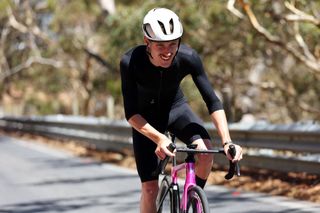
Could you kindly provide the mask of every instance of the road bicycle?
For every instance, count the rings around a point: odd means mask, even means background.
[[[195,176],[195,154],[200,153],[214,153],[225,154],[224,149],[200,150],[196,150],[196,145],[191,144],[186,147],[180,148],[176,147],[175,142],[175,136],[171,135],[172,142],[168,148],[171,152],[175,149],[177,153],[180,152],[188,154],[184,163],[177,164],[176,157],[173,157],[172,162],[171,174],[164,176],[161,182],[157,198],[157,213],[163,213],[167,212],[176,213],[186,213],[190,212],[197,213],[208,213],[210,212],[208,200],[204,191],[202,188],[196,185]],[[229,161],[229,168],[228,173],[224,176],[227,180],[231,179],[234,175],[240,176],[240,171],[239,164]],[[180,200],[180,192],[178,182],[178,172],[185,169],[185,181]],[[164,160],[161,160],[155,173],[164,175],[164,171],[169,159],[168,155]],[[229,154],[234,157],[236,153],[234,145],[229,145]]]

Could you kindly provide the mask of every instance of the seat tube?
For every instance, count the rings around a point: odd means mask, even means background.
[[[174,193],[178,193],[178,196],[179,198],[178,177],[177,173],[181,170],[185,169],[186,165],[186,163],[183,163],[172,167],[171,170],[171,177],[172,185],[173,189],[172,187]],[[180,201],[176,201],[177,203],[173,204],[178,206],[180,204],[180,208],[181,210],[181,206],[182,206]]]

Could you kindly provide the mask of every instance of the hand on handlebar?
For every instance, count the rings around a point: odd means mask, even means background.
[[[228,157],[229,161],[229,170],[227,174],[225,175],[225,179],[230,180],[234,175],[240,176],[240,167],[238,161],[242,159],[242,148],[239,146],[235,144],[231,143],[227,143],[226,145],[225,143],[224,150],[225,152]]]
[[[242,158],[242,148],[240,146],[233,143],[228,143],[224,146],[224,150],[228,159],[232,161],[233,163],[236,162],[240,161]],[[229,149],[230,145],[234,145],[236,153],[234,157],[231,156],[229,152]]]
[[[162,160],[165,159],[166,156],[172,157],[175,156],[175,153],[170,151],[168,148],[169,146],[172,142],[169,138],[165,137],[159,141],[157,147],[155,151],[155,153],[158,157],[158,158]]]

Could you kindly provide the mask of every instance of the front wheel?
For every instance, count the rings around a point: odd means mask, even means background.
[[[179,208],[180,204],[179,199],[179,189],[177,185],[172,186],[170,183],[169,179],[166,175],[163,179],[159,188],[159,191],[157,199],[157,213],[179,213]]]
[[[207,198],[202,188],[198,186],[192,186],[188,191],[187,211],[187,213],[209,213],[210,211],[210,210]]]

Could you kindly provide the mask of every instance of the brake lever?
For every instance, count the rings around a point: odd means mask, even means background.
[[[153,173],[154,176],[156,176],[160,174],[164,174],[164,171],[167,164],[170,158],[169,156],[166,156],[165,159],[164,159],[160,161],[158,166],[156,170]],[[172,144],[168,144],[170,145],[167,147],[170,152],[172,152],[176,149],[176,145],[174,143],[170,143]]]
[[[229,162],[229,170],[227,174],[225,175],[225,179],[228,180],[230,180],[234,175],[235,173],[238,176],[240,176],[240,167],[238,162],[233,163],[230,159]],[[234,145],[230,145],[228,151],[232,158],[234,158],[236,154],[236,150]]]

